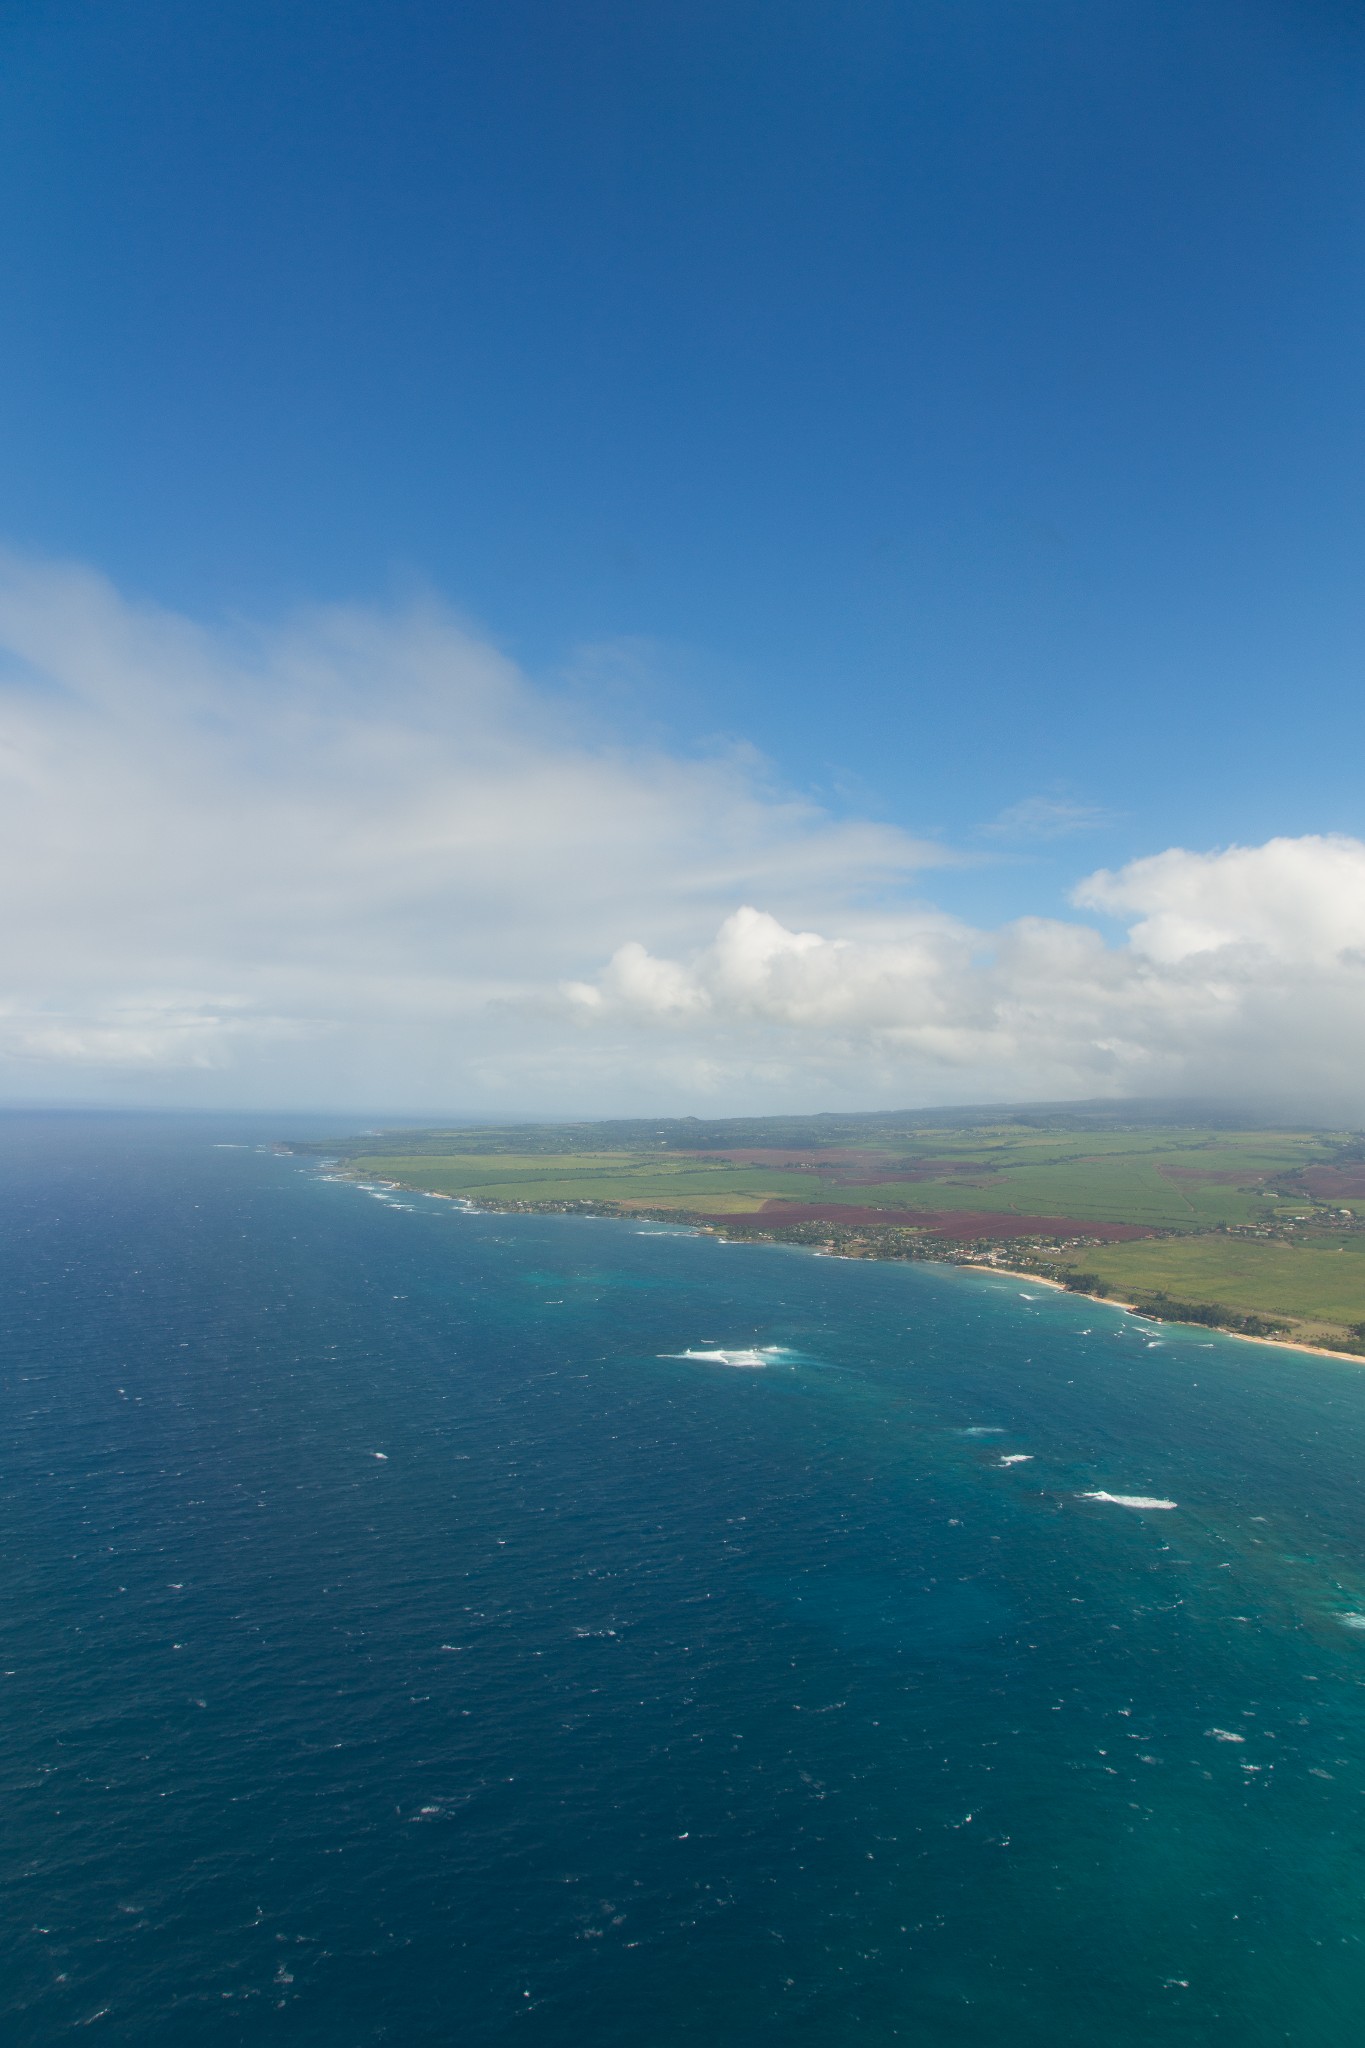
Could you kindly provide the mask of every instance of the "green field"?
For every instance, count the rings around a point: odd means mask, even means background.
[[[399,1183],[490,1202],[598,1202],[738,1214],[772,1199],[908,1212],[971,1211],[986,1216],[1029,1215],[1136,1224],[1177,1231],[1262,1222],[1313,1204],[1302,1194],[1274,1192],[1306,1166],[1325,1162],[1339,1143],[1314,1132],[1101,1131],[1085,1136],[1002,1128],[897,1133],[892,1144],[882,1132],[858,1147],[842,1132],[838,1146],[789,1146],[791,1157],[774,1163],[736,1162],[674,1144],[587,1150],[512,1149],[502,1133],[421,1133],[421,1145],[374,1142],[347,1154],[352,1164]]]
[[[775,1176],[625,1154],[583,1154],[547,1158],[470,1154],[451,1157],[400,1154],[367,1156],[363,1162],[366,1173],[416,1189],[467,1198],[494,1206],[513,1204],[561,1205],[594,1202],[611,1205],[734,1213],[757,1210],[774,1191]],[[810,1189],[796,1174],[775,1177],[798,1188],[797,1200]]]
[[[1162,1293],[1178,1301],[1222,1304],[1285,1321],[1295,1335],[1310,1342],[1342,1337],[1353,1324],[1365,1323],[1365,1231],[1312,1236],[1301,1243],[1268,1243],[1218,1234],[1186,1238],[1166,1238],[1112,1246],[1094,1246],[1064,1256],[1061,1266],[1097,1274],[1114,1295],[1122,1300]]]
[[[1138,1104],[1008,1111],[699,1121],[695,1119],[379,1132],[327,1148],[341,1154],[346,1171],[498,1208],[569,1209],[698,1217],[817,1239],[826,1230],[839,1248],[867,1256],[974,1256],[984,1239],[1007,1245],[1010,1258],[1056,1274],[1093,1273],[1116,1295],[1220,1306],[1230,1314],[1277,1318],[1304,1337],[1351,1342],[1351,1325],[1365,1323],[1365,1141],[1357,1132],[1241,1127],[1145,1112]],[[1155,1233],[1136,1243],[1097,1242],[1095,1227],[1119,1223]],[[762,1214],[767,1203],[800,1204],[803,1215]]]

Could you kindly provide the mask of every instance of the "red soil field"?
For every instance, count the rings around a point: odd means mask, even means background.
[[[1109,1242],[1129,1241],[1154,1235],[1152,1230],[1142,1226],[1059,1217],[966,1211],[893,1210],[832,1203],[802,1203],[770,1199],[758,1213],[708,1216],[702,1220],[731,1229],[761,1229],[806,1223],[841,1223],[853,1228],[916,1228],[940,1236],[1007,1239],[1028,1236],[1087,1236]]]
[[[1320,1199],[1359,1199],[1365,1196],[1365,1165],[1344,1168],[1312,1167],[1303,1170],[1298,1177],[1309,1192]]]
[[[819,1151],[751,1147],[698,1150],[684,1155],[729,1163],[814,1172],[833,1184],[878,1186],[891,1182],[910,1183],[950,1176],[967,1177],[978,1183],[994,1178],[994,1170],[987,1165],[955,1159],[903,1159],[894,1154],[876,1153],[857,1148],[830,1148]]]

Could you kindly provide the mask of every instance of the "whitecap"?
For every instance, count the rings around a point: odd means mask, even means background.
[[[660,1354],[665,1357],[721,1364],[729,1367],[754,1369],[763,1367],[771,1362],[773,1347],[757,1348],[707,1349],[689,1348],[675,1354]]]
[[[1003,1456],[999,1462],[1002,1467],[1014,1466],[1020,1463],[1032,1461],[1032,1454],[1015,1453]]]
[[[1365,1615],[1357,1612],[1346,1612],[1339,1617],[1342,1626],[1354,1630],[1365,1630]]]
[[[1156,1497],[1119,1495],[1103,1490],[1095,1490],[1082,1493],[1079,1498],[1114,1504],[1137,1510],[1174,1510],[1179,1504],[1172,1500]]]

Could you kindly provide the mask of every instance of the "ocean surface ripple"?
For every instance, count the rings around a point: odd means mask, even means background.
[[[3,2039],[19,2048],[90,2036],[143,2048],[247,2042],[623,2048],[913,2042],[921,2048],[1341,2047],[1365,2005],[1365,1371],[1172,1327],[1157,1350],[1121,1312],[954,1269],[844,1262],[583,1218],[486,1215],[390,1190],[384,1201],[269,1145],[301,1124],[15,1114],[0,1119],[4,1595],[0,1727]]]

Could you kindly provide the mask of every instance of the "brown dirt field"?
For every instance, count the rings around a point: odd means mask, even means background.
[[[1298,1177],[1309,1193],[1321,1199],[1359,1199],[1365,1196],[1365,1166],[1346,1168],[1316,1167],[1304,1169]]]
[[[992,1169],[978,1163],[952,1159],[902,1159],[898,1155],[873,1153],[855,1148],[830,1148],[826,1150],[788,1150],[754,1147],[701,1150],[681,1155],[741,1165],[812,1171],[834,1184],[846,1186],[910,1183],[953,1176],[970,1179],[979,1185],[994,1177]]]
[[[832,1183],[843,1186],[875,1186],[898,1182],[911,1184],[951,1177],[974,1186],[986,1186],[1000,1178],[995,1171],[977,1164],[958,1161],[923,1161],[903,1163],[888,1160],[867,1165],[836,1168],[825,1176]]]
[[[914,1228],[936,1236],[1007,1239],[1028,1236],[1087,1236],[1109,1242],[1131,1241],[1155,1234],[1143,1226],[1088,1221],[1070,1218],[964,1211],[914,1211],[882,1209],[841,1204],[800,1203],[770,1199],[759,1211],[740,1216],[715,1216],[702,1219],[725,1227],[761,1229],[806,1223],[842,1224],[852,1228]]]

